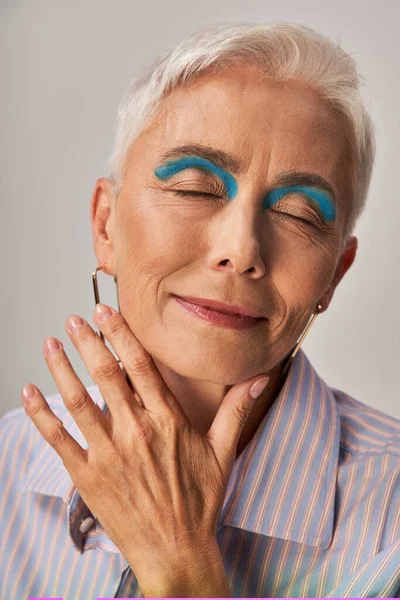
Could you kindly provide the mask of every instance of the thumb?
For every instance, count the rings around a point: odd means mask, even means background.
[[[262,376],[258,375],[250,380],[237,384],[231,388],[224,398],[209,430],[205,437],[210,441],[219,460],[226,462],[226,458],[231,458],[233,463],[235,458],[237,445],[239,438],[253,406],[256,398],[260,395],[267,385],[270,378],[267,376]]]

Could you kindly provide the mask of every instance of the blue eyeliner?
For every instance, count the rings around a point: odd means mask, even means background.
[[[229,200],[235,197],[238,190],[238,186],[235,178],[228,172],[216,166],[209,160],[194,156],[189,156],[174,160],[168,161],[164,166],[156,168],[154,172],[157,177],[163,180],[167,179],[184,169],[193,167],[207,170],[218,176],[224,183]]]
[[[324,216],[327,221],[334,221],[336,218],[336,208],[330,196],[325,192],[312,187],[300,186],[289,186],[287,187],[283,187],[273,190],[267,194],[263,202],[263,208],[269,208],[281,200],[282,197],[291,193],[299,193],[304,194],[312,198],[320,207]]]

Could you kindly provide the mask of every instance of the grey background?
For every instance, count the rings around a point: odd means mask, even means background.
[[[86,386],[93,382],[63,327],[68,316],[75,312],[91,322],[94,305],[91,276],[97,264],[92,244],[89,208],[90,199],[97,176],[108,176],[107,161],[112,146],[115,118],[120,98],[131,78],[159,53],[208,23],[230,21],[300,21],[337,40],[355,57],[368,85],[364,94],[377,128],[377,158],[367,206],[355,232],[360,242],[355,263],[338,286],[329,309],[317,319],[302,347],[318,372],[330,385],[400,419],[398,380],[400,365],[399,271],[400,257],[400,200],[399,175],[400,166],[399,1],[336,0],[327,1],[203,0],[198,3],[183,0],[157,1],[99,1],[0,1],[0,87],[1,229],[1,378],[0,413],[22,406],[19,393],[26,383],[35,383],[46,396],[58,391],[43,359],[42,344],[46,335],[60,338],[77,373]],[[117,307],[113,278],[99,273],[100,299]]]

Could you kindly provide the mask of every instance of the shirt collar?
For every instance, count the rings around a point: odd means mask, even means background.
[[[233,526],[264,535],[323,548],[329,547],[333,535],[334,517],[334,507],[340,440],[340,419],[333,391],[315,371],[301,348],[292,362],[280,392],[252,438],[235,462],[217,527]],[[20,492],[30,492],[59,497],[68,504],[73,496],[75,488],[61,459],[51,446],[40,438],[27,470],[18,487]],[[47,399],[53,411],[63,420],[64,426],[85,450],[88,445],[72,417],[64,407],[60,393]],[[93,385],[87,389],[93,399],[106,414],[108,409],[97,386]]]
[[[331,542],[334,524],[334,507],[340,444],[340,417],[333,391],[316,372],[301,348],[293,361],[285,381],[278,396],[250,441],[236,461],[230,479],[218,526],[227,525],[241,528],[259,534],[305,544],[315,547],[328,548]]]

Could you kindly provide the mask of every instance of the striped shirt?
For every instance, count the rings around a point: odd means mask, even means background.
[[[280,392],[249,443],[235,461],[217,528],[217,540],[234,597],[400,597],[400,421],[364,404],[343,392],[329,387],[313,368],[301,348],[293,362]],[[56,452],[41,436],[22,407],[6,413],[0,422],[0,600],[25,600],[29,597],[58,597],[67,600],[91,600],[116,597],[144,597],[126,560],[85,505]],[[46,397],[51,409],[63,422],[65,427],[85,449],[88,445],[64,405],[60,393]],[[107,415],[108,409],[95,384],[86,389]],[[86,532],[79,531],[82,522],[88,519],[92,527]]]

